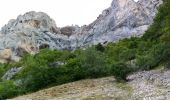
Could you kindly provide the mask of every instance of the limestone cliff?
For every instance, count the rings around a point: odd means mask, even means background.
[[[157,11],[157,7],[164,1],[160,0],[139,0],[137,3],[132,0],[113,0],[113,1],[110,7],[102,12],[96,20],[90,24],[81,27],[77,26],[69,26],[62,28],[58,28],[55,23],[53,19],[50,18],[47,14],[40,12],[29,12],[23,15],[18,16],[18,18],[14,20],[10,20],[8,24],[3,27],[0,32],[0,61],[5,62],[11,60],[16,61],[20,59],[25,52],[33,53],[33,54],[39,51],[39,49],[48,47],[52,49],[67,49],[72,50],[76,48],[83,47],[100,43],[104,43],[117,41],[124,38],[128,38],[134,36],[141,36],[145,32],[148,27],[153,21],[153,19]]]

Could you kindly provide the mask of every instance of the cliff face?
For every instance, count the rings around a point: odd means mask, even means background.
[[[14,20],[10,20],[8,24],[3,27],[0,32],[0,61],[5,62],[9,60],[13,60],[15,61],[19,60],[22,56],[24,52],[35,53],[39,51],[39,49],[48,47],[52,49],[67,49],[72,50],[79,47],[83,47],[100,43],[113,42],[117,40],[134,36],[141,36],[148,27],[153,21],[153,19],[157,11],[157,7],[164,1],[160,0],[139,0],[137,3],[132,0],[113,0],[111,7],[103,11],[95,21],[90,24],[81,27],[75,26],[70,26],[62,28],[58,28],[55,23],[47,14],[40,12],[29,12],[23,15],[18,16],[18,18]]]
[[[103,11],[104,12],[100,15],[99,16],[97,20],[96,20],[88,26],[85,28],[91,28],[85,33],[89,34],[87,35],[87,39],[88,39],[95,44],[102,42],[108,41],[109,42],[118,40],[123,38],[127,38],[133,36],[141,36],[148,27],[152,22],[157,10],[157,7],[163,2],[160,0],[141,0],[138,2],[137,3],[132,0],[113,0],[111,7]]]

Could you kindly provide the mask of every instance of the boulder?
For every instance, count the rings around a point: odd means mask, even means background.
[[[4,80],[10,80],[23,68],[21,67],[16,67],[9,69],[3,76],[1,79]]]
[[[0,62],[3,63],[4,63],[11,60],[12,54],[12,50],[10,49],[5,49],[1,51],[0,52]]]

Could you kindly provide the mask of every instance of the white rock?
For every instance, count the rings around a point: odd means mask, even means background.
[[[13,76],[17,74],[22,68],[23,67],[16,68],[18,67],[13,67],[15,68],[12,68],[5,73],[2,78],[4,80],[11,80],[9,79],[13,78]]]
[[[132,0],[113,0],[111,7],[103,11],[95,21],[90,24],[81,27],[75,26],[70,26],[62,28],[57,28],[57,27],[53,19],[50,18],[47,14],[40,12],[29,12],[23,15],[18,16],[16,20],[13,19],[9,21],[9,23],[2,28],[0,34],[0,53],[5,49],[12,49],[12,55],[11,60],[17,61],[22,56],[23,52],[27,52],[33,54],[37,53],[40,47],[44,47],[44,45],[52,49],[66,49],[73,50],[80,47],[84,48],[85,47],[90,45],[94,45],[100,43],[110,42],[114,42],[124,38],[128,38],[134,36],[141,36],[146,31],[148,27],[153,21],[153,19],[157,11],[157,7],[162,3],[162,0],[139,0],[137,3]],[[1,59],[4,60],[6,59]]]

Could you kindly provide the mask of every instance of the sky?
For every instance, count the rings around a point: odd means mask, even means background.
[[[50,17],[56,21],[56,25],[59,27],[61,27],[69,25],[77,25],[81,26],[86,24],[90,24],[92,22],[97,18],[99,14],[101,14],[104,9],[108,8],[111,4],[112,0],[2,0],[0,4],[0,27],[5,26],[3,25],[7,24],[10,19],[16,19],[18,15],[23,14],[30,11],[35,11],[39,12],[39,11],[47,13]]]

